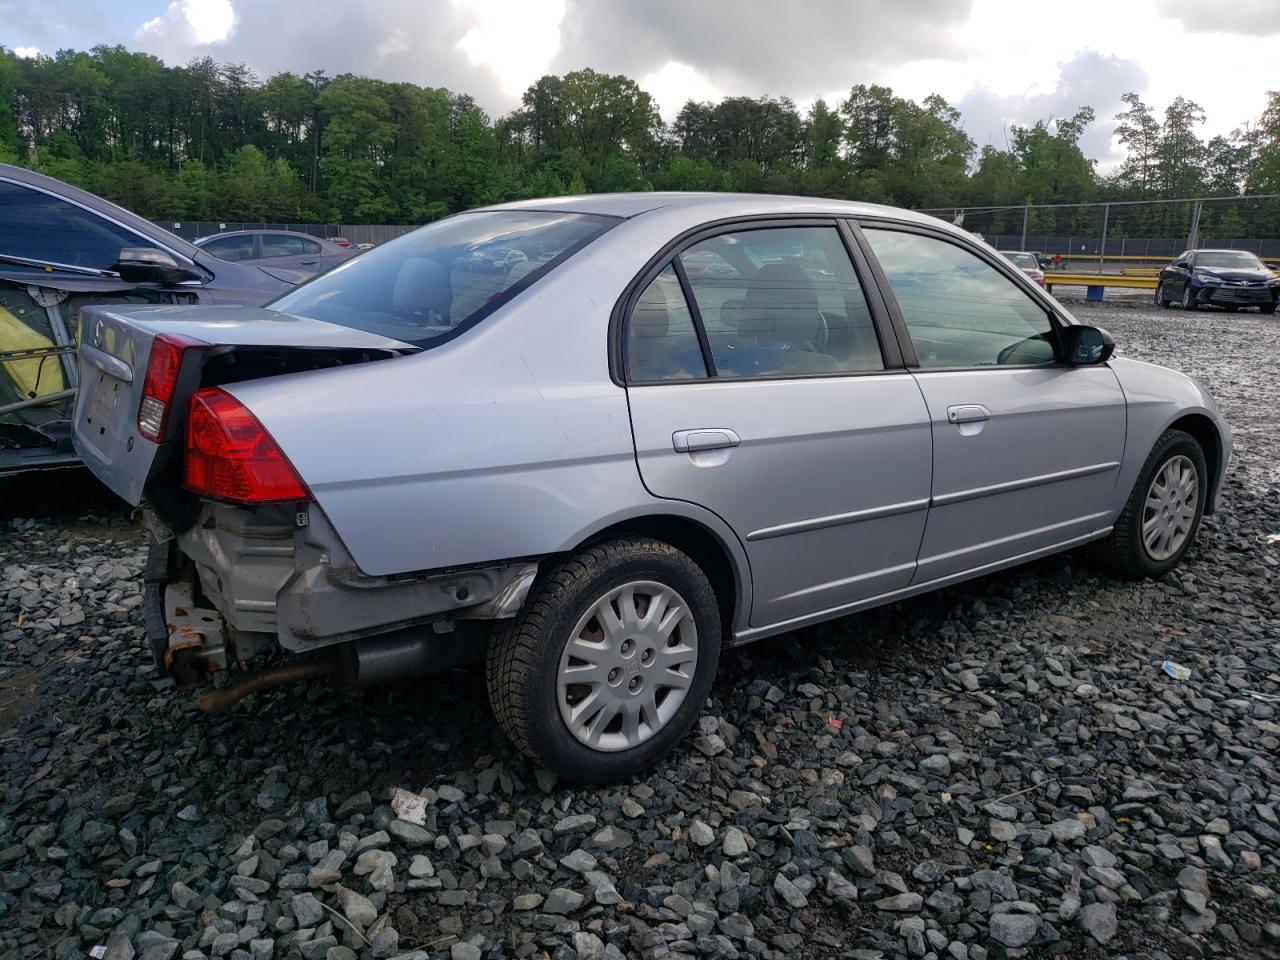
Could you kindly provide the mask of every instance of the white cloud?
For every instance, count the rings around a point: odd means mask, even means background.
[[[162,15],[144,23],[139,29],[137,35],[139,40],[168,40],[183,46],[198,46],[223,41],[230,37],[236,25],[236,13],[230,0],[173,0]]]
[[[405,54],[411,49],[412,43],[408,34],[401,27],[396,27],[391,32],[377,47],[374,52],[375,62],[380,64],[389,58]]]
[[[704,73],[692,66],[675,61],[669,61],[657,70],[637,80],[640,87],[654,97],[664,120],[671,122],[688,100],[715,102],[721,98],[722,93],[718,85]]]
[[[41,52],[37,47],[31,46],[20,46],[14,48],[13,52],[18,58],[25,59],[33,59],[40,56]]]
[[[457,43],[457,48],[464,52],[472,64],[488,68],[494,73],[503,92],[515,97],[545,73],[560,45],[560,24],[564,14],[564,0],[454,0],[455,7],[466,12],[476,21]]]

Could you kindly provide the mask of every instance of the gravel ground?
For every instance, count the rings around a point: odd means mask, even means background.
[[[1280,389],[1280,322],[1250,314],[1193,314],[1120,304],[1080,307],[1078,314],[1112,330],[1125,353],[1176,365],[1208,381],[1235,428],[1237,447],[1220,514],[1208,519],[1183,568],[1160,582],[1116,582],[1074,554],[730,653],[696,735],[651,775],[613,788],[578,790],[528,766],[499,735],[476,674],[457,674],[361,695],[300,686],[257,695],[226,716],[208,719],[156,675],[142,646],[140,531],[75,475],[40,486],[40,504],[0,487],[6,509],[33,516],[0,524],[0,957],[73,959],[104,943],[108,960],[228,957],[232,960],[393,958],[700,956],[704,957],[1280,957]],[[396,787],[417,795],[421,818],[406,806],[390,806]],[[1192,669],[1181,683],[1160,671],[1166,657]]]

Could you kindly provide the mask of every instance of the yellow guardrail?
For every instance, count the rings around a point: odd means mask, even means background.
[[[1149,268],[1127,267],[1123,267],[1121,273],[1126,276],[1151,276],[1158,277],[1162,268],[1154,267]]]
[[[1117,274],[1073,273],[1047,271],[1045,275],[1045,287],[1051,289],[1056,285],[1098,287],[1110,287],[1154,290],[1159,284],[1158,276],[1136,276]]]

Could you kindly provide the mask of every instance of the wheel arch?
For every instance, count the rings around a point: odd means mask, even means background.
[[[1200,413],[1189,413],[1181,416],[1169,424],[1165,430],[1180,430],[1192,436],[1200,446],[1204,454],[1209,475],[1204,512],[1210,514],[1216,511],[1218,488],[1222,474],[1223,442],[1217,426],[1208,415]]]
[[[640,535],[660,540],[682,551],[703,569],[711,583],[719,605],[726,643],[731,643],[735,632],[747,622],[751,601],[751,580],[747,558],[741,544],[730,531],[717,529],[700,518],[675,512],[656,511],[636,514],[617,519],[585,535],[570,549],[575,551],[592,544],[624,535]]]

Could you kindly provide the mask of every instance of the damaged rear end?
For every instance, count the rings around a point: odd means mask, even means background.
[[[269,377],[293,377],[289,387],[300,402],[324,389],[324,369],[392,361],[417,349],[409,344],[357,329],[253,308],[96,308],[82,314],[79,359],[80,387],[74,411],[74,446],[84,463],[118,495],[137,508],[153,539],[145,583],[146,631],[157,666],[181,684],[202,684],[221,671],[247,672],[245,680],[202,698],[202,707],[218,710],[259,686],[329,674],[363,686],[464,663],[482,653],[483,643],[463,642],[459,623],[513,615],[536,573],[536,564],[517,563],[380,577],[363,574],[281,447],[236,394],[236,385]],[[270,670],[255,669],[277,650],[294,656]]]

